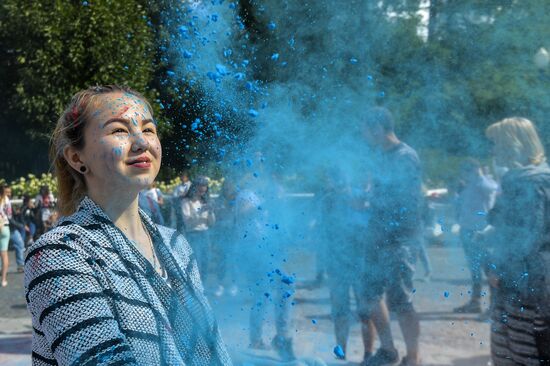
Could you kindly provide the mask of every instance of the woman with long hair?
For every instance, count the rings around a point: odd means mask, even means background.
[[[32,318],[33,332],[33,363],[69,365],[99,364],[104,365],[227,365],[231,363],[209,305],[204,295],[193,254],[183,236],[171,229],[155,224],[138,206],[138,193],[154,181],[161,166],[161,147],[151,107],[143,96],[129,88],[117,86],[96,86],[77,93],[61,116],[52,137],[51,154],[58,184],[58,210],[62,216],[53,229],[44,234],[29,248],[25,266],[25,282],[26,298]]]
[[[0,256],[2,264],[1,273],[1,287],[6,287],[8,284],[7,279],[7,275],[9,264],[8,248],[10,239],[10,228],[9,223],[12,216],[12,209],[9,197],[11,189],[8,185],[2,184],[0,187]]]
[[[493,245],[493,250],[489,264],[489,281],[493,289],[494,302],[492,311],[491,348],[494,366],[507,365],[550,365],[550,169],[546,161],[545,152],[533,123],[527,119],[514,117],[505,119],[489,126],[485,134],[494,145],[493,152],[496,164],[509,169],[502,179],[501,187],[502,191],[488,217],[490,224],[495,228],[490,237]]]
[[[181,209],[186,235],[196,255],[201,278],[205,283],[208,276],[211,246],[210,229],[215,224],[215,215],[209,201],[209,197],[208,178],[201,176],[194,179],[186,196],[181,203]]]

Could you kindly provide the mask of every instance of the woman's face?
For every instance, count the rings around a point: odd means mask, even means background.
[[[147,106],[140,98],[126,93],[110,93],[99,96],[96,108],[84,130],[84,147],[80,152],[80,159],[88,170],[84,175],[89,189],[98,184],[97,188],[141,190],[150,186],[154,181],[159,171],[161,162],[161,146],[157,133],[157,127]]]
[[[204,196],[207,192],[208,188],[208,186],[204,185],[200,185],[197,187],[197,191],[200,196]]]
[[[208,189],[209,188],[205,185],[197,185],[193,196],[195,199],[199,199],[205,195]]]

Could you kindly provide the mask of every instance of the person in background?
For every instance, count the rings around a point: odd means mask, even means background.
[[[493,365],[497,366],[510,365],[550,365],[550,168],[546,161],[545,151],[534,125],[530,120],[512,116],[489,126],[486,131],[486,135],[493,144],[493,152],[495,163],[509,169],[501,180],[501,192],[488,216],[488,223],[493,227],[483,233],[492,244],[488,269],[489,284],[494,288],[492,293],[493,299],[491,333],[491,350]]]
[[[181,201],[181,210],[186,231],[186,237],[194,251],[197,261],[202,281],[206,283],[208,276],[211,246],[210,230],[215,223],[215,214],[210,204],[209,199],[208,177],[200,176],[193,181],[186,197]]]
[[[487,215],[494,204],[498,186],[496,182],[484,174],[481,164],[475,159],[469,158],[464,161],[460,169],[460,174],[463,187],[458,196],[456,201],[457,213],[457,221],[460,226],[460,237],[468,265],[471,274],[472,286],[471,298],[469,302],[452,310],[458,313],[482,313],[481,303],[482,289],[482,273],[486,267],[487,250],[479,239],[477,233],[484,230],[487,226]]]
[[[273,219],[270,215],[270,201],[276,197],[262,190],[263,182],[259,183],[246,174],[239,183],[239,189],[236,198],[236,226],[239,257],[246,280],[246,288],[249,292],[252,303],[250,310],[249,327],[250,349],[266,349],[270,347],[263,341],[263,332],[267,317],[269,305],[273,305],[276,333],[270,344],[284,362],[295,360],[292,335],[290,331],[290,317],[294,278],[290,275],[284,272],[284,252],[279,239],[279,232],[282,228],[277,229],[273,228]]]
[[[364,240],[368,224],[368,220],[365,202],[365,192],[352,188],[350,184],[346,183],[341,174],[336,174],[329,180],[325,181],[324,195],[320,198],[321,209],[323,213],[320,229],[325,232],[323,236],[330,248],[330,256],[325,257],[325,267],[327,271],[327,282],[329,290],[331,303],[331,311],[337,347],[334,353],[338,359],[346,360],[347,354],[347,346],[353,314],[351,308],[350,291],[355,296],[356,312],[361,322],[361,332],[364,349],[364,360],[368,360],[373,355],[376,332],[373,324],[369,318],[369,310],[365,306],[370,305],[361,285],[361,279],[364,268],[366,249]]]
[[[35,198],[34,202],[36,209],[37,219],[36,217],[37,229],[35,235],[36,235],[35,239],[51,228],[52,224],[51,215],[53,211],[55,204],[55,199],[53,195],[50,191],[50,189],[47,185],[43,185],[40,189],[39,194]]]
[[[213,235],[213,247],[217,260],[214,261],[214,270],[217,276],[219,284],[214,293],[215,296],[222,296],[225,290],[224,281],[229,283],[229,292],[231,296],[236,296],[238,291],[237,282],[235,247],[236,243],[235,212],[235,202],[237,193],[237,189],[235,185],[230,179],[226,177],[223,183],[219,197],[214,202],[214,210],[216,221],[212,231]]]
[[[314,246],[315,258],[315,276],[313,280],[305,285],[305,289],[312,290],[322,287],[326,283],[327,277],[327,260],[329,257],[329,230],[324,229],[326,228],[325,222],[326,216],[323,207],[326,202],[325,198],[332,196],[334,192],[334,172],[325,167],[320,173],[320,181],[322,182],[317,189],[314,196],[313,212],[315,213],[308,225],[308,232],[311,240]]]
[[[187,196],[187,194],[192,184],[192,183],[189,176],[189,172],[185,170],[180,174],[180,176],[181,184],[177,185],[173,192],[173,196],[182,199]]]
[[[430,208],[428,199],[425,194],[426,191],[424,185],[422,189],[423,192],[420,210],[420,221],[419,223],[421,227],[417,234],[417,237],[412,240],[410,247],[412,254],[413,263],[417,269],[418,268],[417,263],[419,258],[424,270],[424,277],[418,278],[418,281],[424,282],[428,282],[431,280],[432,270],[431,262],[426,249],[426,240],[425,236],[426,228],[429,227],[432,221],[432,213]]]
[[[14,249],[16,258],[17,270],[20,273],[24,272],[25,237],[28,234],[30,234],[30,227],[26,224],[24,220],[23,211],[24,207],[22,206],[17,208],[13,209],[13,213],[12,217],[9,221],[10,225],[10,239],[13,244]]]
[[[24,236],[25,247],[29,245],[34,241],[33,239],[36,231],[36,227],[35,218],[36,217],[34,204],[31,199],[30,195],[24,195],[23,198],[21,210],[21,214],[23,223],[30,229],[25,231]]]
[[[394,120],[389,110],[377,106],[367,111],[361,123],[362,133],[370,148],[373,161],[372,178],[369,202],[370,217],[366,240],[367,244],[367,269],[364,284],[369,292],[369,300],[372,304],[371,309],[382,309],[382,311],[373,311],[371,315],[381,342],[380,350],[365,362],[367,366],[375,366],[398,362],[399,356],[393,342],[388,315],[380,305],[384,294],[389,310],[395,313],[405,341],[407,354],[401,361],[400,365],[414,366],[420,364],[419,349],[420,321],[412,302],[414,289],[413,283],[414,267],[410,250],[411,242],[420,235],[420,210],[422,197],[420,160],[415,150],[398,139],[394,131]]]
[[[139,207],[147,213],[155,223],[160,225],[164,225],[164,219],[162,213],[162,207],[164,203],[163,195],[160,189],[156,187],[156,182],[153,182],[148,189],[141,191],[139,195]]]
[[[9,264],[8,248],[10,239],[10,220],[12,217],[12,209],[10,200],[11,188],[7,185],[0,185],[0,258],[2,262],[1,275],[1,287],[6,287],[8,284],[7,279],[7,275]]]
[[[181,183],[177,185],[172,194],[171,201],[171,208],[170,213],[171,227],[176,229],[183,233],[185,230],[183,222],[183,216],[181,210],[181,202],[187,195],[192,183],[189,174],[187,170],[181,171],[180,177]]]

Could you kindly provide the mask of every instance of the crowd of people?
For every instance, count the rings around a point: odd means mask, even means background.
[[[57,220],[57,214],[55,208],[55,198],[47,185],[41,187],[38,195],[33,199],[28,195],[22,196],[22,204],[16,207],[12,207],[11,198],[12,193],[9,185],[4,184],[0,186],[0,226],[2,227],[0,237],[0,254],[2,263],[1,278],[1,286],[4,287],[8,286],[7,276],[9,263],[8,250],[9,243],[11,242],[15,251],[17,268],[18,272],[24,272],[24,265],[25,249],[44,233],[51,229]]]
[[[97,356],[92,350],[112,345],[107,357],[135,359],[156,364],[158,360],[204,364],[230,364],[229,358],[204,293],[210,296],[246,294],[250,297],[249,346],[258,349],[268,348],[262,331],[270,304],[274,305],[276,335],[270,343],[284,362],[295,359],[290,323],[295,281],[286,251],[294,240],[285,220],[292,216],[277,174],[252,174],[245,169],[226,178],[218,198],[210,197],[208,177],[181,172],[181,182],[170,194],[161,192],[154,183],[160,164],[160,145],[148,102],[139,94],[124,87],[93,87],[76,95],[59,121],[54,140],[54,159],[60,189],[57,201],[45,186],[33,200],[26,196],[18,209],[12,208],[10,187],[0,186],[0,250],[2,262],[2,287],[7,286],[8,244],[12,240],[20,272],[25,264],[27,298],[34,326],[33,358],[42,361],[90,361]],[[320,283],[324,278],[329,290],[337,359],[347,359],[350,328],[353,320],[350,296],[354,295],[364,346],[363,366],[421,364],[419,317],[413,303],[413,278],[418,257],[424,265],[427,281],[432,271],[424,246],[423,229],[431,220],[423,192],[421,162],[416,151],[397,137],[391,112],[379,107],[367,110],[359,123],[360,133],[369,149],[368,168],[361,182],[350,180],[340,168],[327,169],[322,189],[316,193],[319,215],[312,239],[316,244]],[[471,301],[453,310],[458,313],[481,313],[482,275],[488,277],[492,303],[485,315],[491,318],[491,352],[494,366],[518,364],[531,365],[550,364],[550,214],[550,172],[542,145],[532,122],[522,118],[508,118],[490,126],[487,131],[496,163],[509,171],[493,179],[476,159],[468,159],[462,164],[454,200],[461,238],[472,279]],[[405,341],[406,354],[400,359],[390,325],[390,313],[394,313]],[[73,337],[75,326],[95,337],[86,346]],[[114,153],[107,169],[89,156]],[[78,145],[83,138],[101,140],[102,144]],[[98,136],[81,128],[86,124],[110,127],[93,129]],[[135,306],[153,310],[136,318]],[[133,330],[133,326],[146,328],[150,337]],[[64,281],[62,286],[45,280],[44,276]],[[141,345],[154,339],[149,352]],[[88,114],[88,103],[100,112]],[[66,316],[79,310],[76,321]]]
[[[428,198],[422,187],[421,162],[416,152],[395,135],[391,112],[376,107],[363,119],[362,132],[370,148],[371,164],[364,186],[354,186],[337,167],[327,172],[321,191],[316,193],[319,215],[313,240],[317,243],[320,272],[317,285],[324,278],[329,290],[336,343],[335,356],[346,360],[348,339],[352,318],[350,295],[354,296],[361,325],[364,348],[364,365],[385,365],[400,362],[389,323],[389,313],[395,313],[405,341],[407,353],[400,361],[401,365],[418,365],[421,361],[419,349],[420,322],[413,304],[413,278],[419,258],[424,267],[426,281],[430,279],[431,265],[425,249],[424,228],[432,223]],[[488,129],[487,136],[494,144],[495,159],[500,166],[496,179],[478,160],[467,158],[462,163],[449,201],[454,204],[460,239],[471,276],[471,300],[453,310],[457,313],[479,313],[481,320],[491,320],[493,361],[497,365],[510,363],[535,364],[547,360],[550,347],[547,304],[548,294],[548,248],[549,223],[545,216],[548,169],[545,164],[544,152],[532,123],[526,119],[512,118],[500,122]],[[262,339],[261,324],[266,315],[265,293],[269,293],[275,310],[276,333],[272,345],[284,361],[294,359],[292,340],[287,329],[291,316],[289,304],[293,286],[278,286],[280,280],[262,283],[263,275],[281,264],[286,240],[283,236],[275,239],[266,229],[277,214],[287,214],[281,187],[272,176],[269,182],[243,179],[236,185],[228,180],[220,197],[211,206],[205,177],[199,177],[190,183],[185,175],[174,196],[178,231],[183,231],[195,251],[203,281],[207,280],[209,273],[217,273],[218,288],[212,292],[217,296],[223,294],[225,267],[237,259],[254,262],[253,268],[246,268],[249,278],[248,286],[256,289],[250,318],[250,347],[260,349],[268,348]],[[490,308],[482,309],[482,280],[484,275],[490,280]],[[280,252],[279,259],[262,259],[262,253]],[[380,349],[374,350],[376,336],[380,342]]]
[[[457,222],[460,227],[460,237],[471,275],[472,288],[470,301],[454,309],[456,313],[481,313],[482,275],[486,275],[490,285],[491,305],[481,316],[482,320],[490,318],[492,365],[550,365],[550,214],[550,172],[543,147],[533,123],[527,119],[514,117],[505,119],[490,126],[485,134],[493,146],[492,153],[500,174],[495,180],[476,159],[466,159],[460,168],[458,183],[453,195]],[[345,360],[350,316],[349,294],[354,293],[361,324],[364,349],[364,366],[398,363],[398,357],[389,325],[389,311],[396,315],[406,346],[406,354],[399,365],[418,365],[421,361],[419,349],[420,322],[412,302],[413,281],[416,259],[423,251],[421,233],[430,216],[423,214],[427,202],[422,194],[419,157],[412,148],[399,140],[394,131],[392,114],[386,109],[374,108],[363,119],[363,133],[373,159],[366,189],[358,190],[337,180],[327,183],[322,208],[325,234],[331,250],[325,260],[337,345],[335,355]],[[380,348],[374,353],[374,335],[379,336]],[[424,259],[426,272],[430,272],[430,265]]]

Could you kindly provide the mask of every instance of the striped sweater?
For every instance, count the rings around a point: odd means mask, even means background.
[[[187,241],[175,231],[155,224],[140,210],[140,215],[153,240],[156,252],[168,275],[168,282],[159,275],[126,237],[91,199],[84,198],[75,214],[61,219],[55,228],[44,235],[29,249],[25,265],[25,282],[26,298],[32,318],[33,330],[32,359],[34,365],[232,365],[223,343],[210,307],[204,295],[195,260]]]

